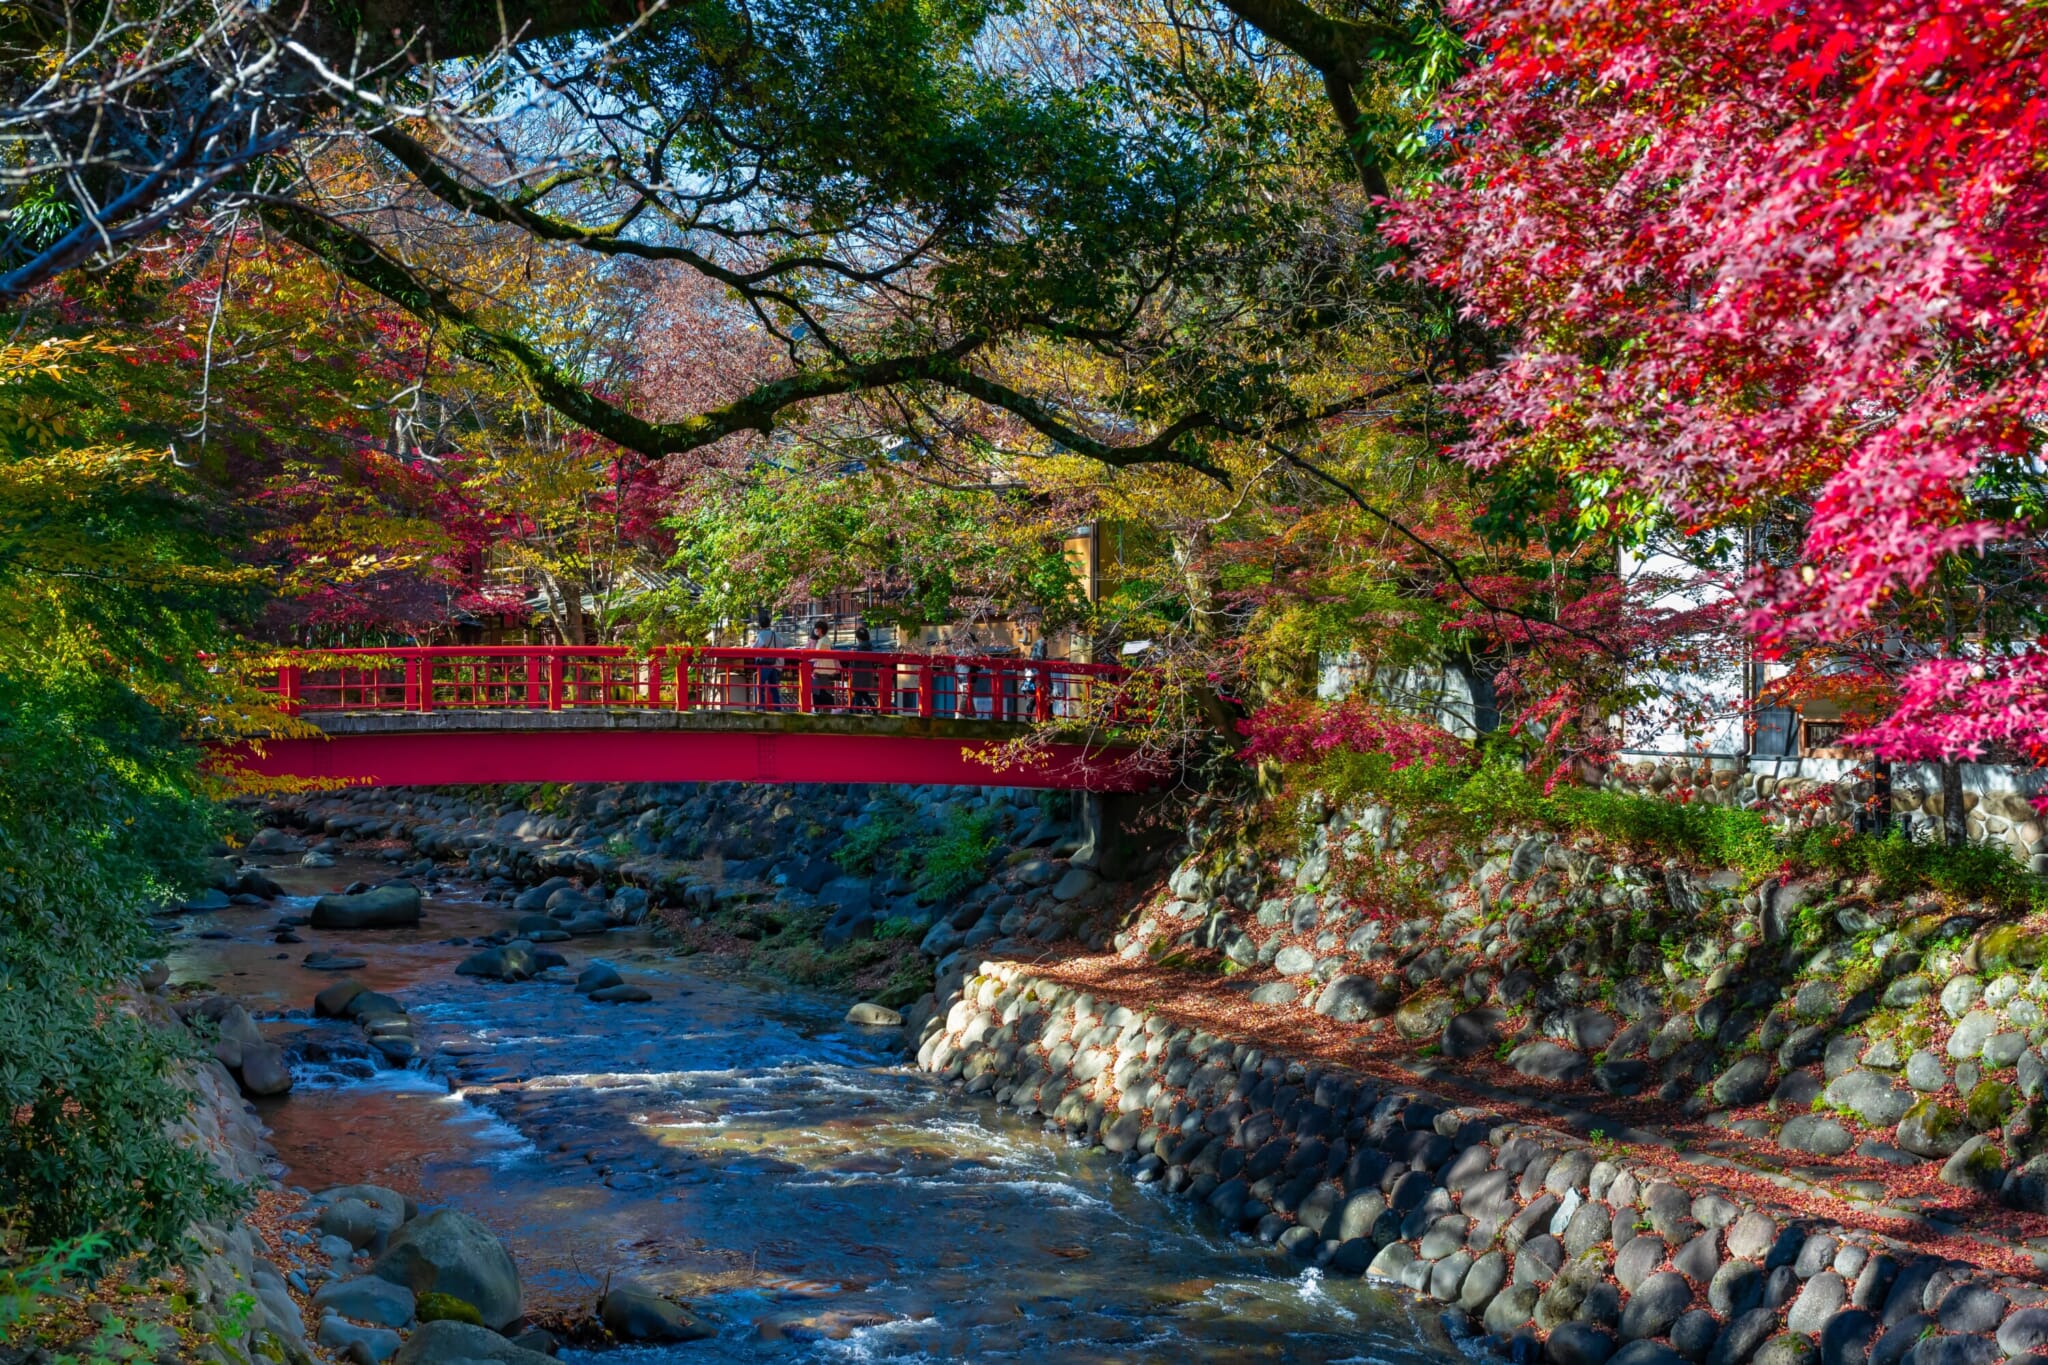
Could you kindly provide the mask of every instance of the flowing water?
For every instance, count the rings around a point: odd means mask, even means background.
[[[1196,1211],[985,1101],[960,1100],[900,1062],[889,1034],[841,1024],[844,1001],[694,971],[638,929],[562,943],[571,971],[516,985],[455,976],[452,969],[471,948],[443,941],[491,932],[511,918],[505,909],[464,900],[458,887],[432,897],[418,929],[332,933],[300,928],[303,944],[272,943],[276,911],[245,908],[192,917],[171,960],[176,980],[205,979],[242,999],[294,1056],[295,1090],[261,1106],[291,1183],[311,1188],[367,1180],[476,1214],[505,1237],[521,1270],[529,1307],[589,1305],[607,1281],[632,1280],[689,1301],[720,1327],[715,1340],[599,1353],[564,1350],[564,1360],[663,1365],[671,1361],[1366,1362],[1421,1365],[1458,1356],[1430,1314],[1353,1280],[1331,1279],[1241,1237],[1226,1237]],[[351,976],[405,1003],[427,1058],[410,1069],[379,1069],[352,1024],[311,1018],[311,996],[336,977],[299,965],[316,948],[369,960]],[[598,1005],[572,993],[568,979],[586,959],[601,958],[656,996],[650,1004]],[[291,891],[311,895],[389,870],[345,861],[333,869],[271,868]]]

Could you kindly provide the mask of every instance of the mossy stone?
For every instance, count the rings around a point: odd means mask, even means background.
[[[2005,1154],[2001,1149],[1988,1143],[1968,1154],[1963,1163],[1964,1171],[1979,1182],[2001,1175],[2004,1169]]]
[[[1979,1131],[1984,1131],[2001,1126],[2014,1105],[2017,1096],[2013,1088],[2001,1082],[1987,1079],[1978,1083],[1971,1091],[1966,1102],[1966,1118],[1971,1127]]]
[[[1962,1146],[1966,1136],[1965,1123],[1962,1114],[1928,1097],[1916,1103],[1901,1119],[1897,1128],[1897,1145],[1920,1156],[1931,1158],[1950,1156]]]
[[[484,1325],[478,1307],[454,1295],[440,1292],[429,1292],[419,1296],[415,1305],[415,1319],[421,1323],[440,1320],[450,1320],[480,1326]]]
[[[1979,965],[1988,973],[2032,968],[2041,964],[2048,950],[2041,937],[2024,932],[2019,925],[2005,925],[1989,931],[1978,944]]]

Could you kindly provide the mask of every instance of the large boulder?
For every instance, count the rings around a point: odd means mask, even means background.
[[[417,888],[405,883],[391,883],[355,894],[331,894],[320,897],[312,908],[311,925],[317,929],[342,930],[406,927],[419,923],[422,917],[421,897]]]
[[[247,1095],[266,1097],[287,1093],[292,1087],[293,1079],[282,1047],[268,1042],[253,1046],[245,1046],[242,1050],[241,1063],[237,1074],[241,1087]]]
[[[413,1333],[393,1359],[393,1365],[458,1365],[462,1362],[488,1362],[492,1365],[556,1365],[552,1357],[516,1345],[497,1333],[484,1328],[450,1319],[425,1322]]]
[[[473,1216],[451,1209],[443,1209],[422,1216],[404,1225],[393,1237],[374,1269],[377,1276],[411,1289],[415,1295],[439,1293],[452,1295],[475,1305],[486,1326],[498,1330],[521,1316],[521,1293],[517,1269],[497,1236]]]

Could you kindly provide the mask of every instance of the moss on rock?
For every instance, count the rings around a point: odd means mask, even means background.
[[[2001,1126],[2014,1106],[2017,1096],[2013,1087],[1995,1080],[1987,1079],[1978,1083],[1971,1091],[1966,1101],[1965,1115],[1970,1126],[1979,1131],[1986,1131]]]
[[[429,1292],[418,1296],[415,1307],[415,1318],[421,1323],[444,1320],[460,1322],[480,1326],[484,1325],[478,1308],[464,1299],[448,1293]]]

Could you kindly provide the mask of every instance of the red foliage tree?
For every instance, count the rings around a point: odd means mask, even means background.
[[[1903,706],[1865,737],[1889,757],[1971,757],[1999,747],[2039,753],[2045,670],[2019,611],[2005,641],[1967,591],[1948,592],[1959,565],[2031,545],[2039,507],[2038,430],[2048,386],[2048,9],[1999,0],[1729,0],[1699,5],[1580,0],[1466,2],[1454,14],[1483,55],[1442,113],[1453,162],[1441,184],[1394,209],[1393,233],[1414,248],[1424,272],[1514,339],[1508,355],[1456,391],[1472,426],[1457,454],[1486,471],[1538,465],[1595,489],[1638,496],[1687,527],[1753,522],[1792,503],[1802,508],[1803,539],[1794,558],[1751,577],[1752,624],[1768,648],[1889,637],[1903,670]]]

